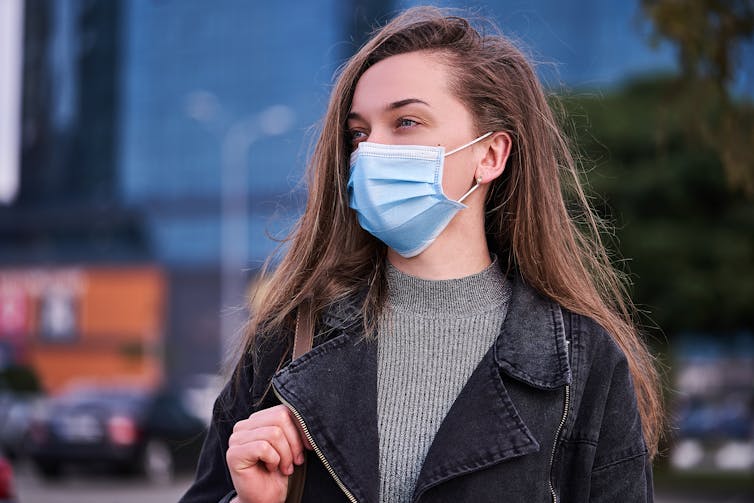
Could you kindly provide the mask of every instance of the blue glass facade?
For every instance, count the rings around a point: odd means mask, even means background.
[[[123,198],[129,203],[149,207],[149,224],[158,256],[169,263],[181,265],[216,263],[220,256],[220,199],[224,166],[223,148],[240,125],[249,126],[242,155],[246,172],[235,178],[247,186],[246,203],[250,209],[249,257],[252,267],[271,251],[273,244],[261,231],[267,227],[275,235],[291,221],[290,208],[281,218],[271,219],[276,197],[294,189],[303,172],[306,155],[306,132],[325,108],[327,87],[336,64],[335,48],[340,36],[335,0],[314,2],[298,1],[281,3],[236,1],[207,2],[194,0],[182,2],[128,2],[125,10],[120,177]],[[268,118],[272,106],[285,117]],[[285,124],[264,123],[281,119]]]

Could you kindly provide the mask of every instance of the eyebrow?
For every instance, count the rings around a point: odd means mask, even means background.
[[[397,101],[388,104],[385,108],[386,111],[395,110],[406,106],[412,104],[421,104],[429,107],[430,105],[426,102],[420,99],[416,98],[409,98]],[[364,120],[358,113],[353,112],[349,112],[347,119]]]
[[[422,100],[415,98],[410,98],[398,101],[397,101],[390,104],[385,108],[389,110],[394,110],[408,105],[416,103],[426,105],[424,106],[429,106],[429,104]]]

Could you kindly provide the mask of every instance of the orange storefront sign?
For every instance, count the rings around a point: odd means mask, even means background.
[[[162,270],[154,265],[132,266],[0,269],[0,342],[7,348],[6,353],[34,368],[46,390],[53,393],[78,382],[118,382],[152,387],[158,385],[163,377],[163,336],[166,301],[166,282]]]

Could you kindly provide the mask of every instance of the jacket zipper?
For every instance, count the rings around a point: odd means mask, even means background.
[[[328,472],[333,478],[336,483],[351,503],[358,503],[357,500],[342,482],[330,465],[319,448],[314,441],[301,415],[290,403],[283,399],[276,388],[273,383],[272,389],[277,398],[291,411],[298,421],[307,439],[315,452]]]
[[[549,480],[549,486],[552,497],[552,503],[558,503],[558,500],[556,492],[552,483],[552,472],[558,441],[562,430],[565,424],[567,418],[570,398],[570,386],[566,384],[565,389],[564,408],[562,417],[557,429],[550,459]]]

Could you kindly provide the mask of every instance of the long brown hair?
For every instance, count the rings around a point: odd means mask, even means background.
[[[512,149],[505,172],[491,185],[485,204],[485,223],[489,248],[508,266],[514,268],[530,286],[572,311],[593,318],[610,333],[627,357],[640,408],[645,439],[652,456],[656,453],[663,420],[658,376],[652,358],[633,324],[634,307],[628,296],[623,278],[613,267],[600,237],[602,226],[588,203],[570,147],[547,101],[546,96],[527,58],[506,38],[496,32],[482,34],[465,19],[435,8],[421,7],[407,10],[383,27],[341,68],[306,172],[309,192],[305,210],[287,240],[289,248],[266,282],[265,297],[249,323],[244,350],[250,351],[261,333],[280,334],[290,340],[297,306],[309,302],[315,317],[333,302],[366,290],[362,311],[366,334],[372,334],[386,291],[384,273],[385,245],[361,229],[353,211],[349,208],[346,188],[349,172],[350,141],[345,137],[345,126],[357,80],[369,67],[390,56],[425,50],[448,66],[451,75],[450,90],[467,106],[476,122],[477,132],[506,131],[512,138]],[[266,263],[261,276],[267,277],[270,261]]]

